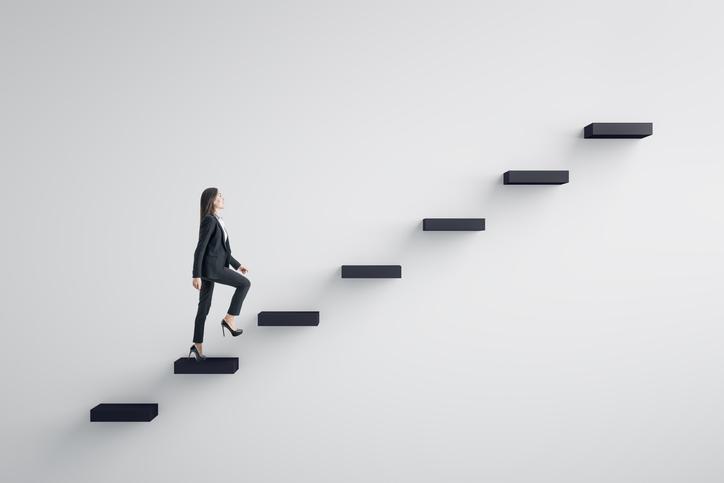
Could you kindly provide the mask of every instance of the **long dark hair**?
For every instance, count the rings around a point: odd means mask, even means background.
[[[213,207],[214,201],[218,193],[218,189],[215,187],[209,187],[202,192],[200,200],[200,221],[208,214],[213,214]]]

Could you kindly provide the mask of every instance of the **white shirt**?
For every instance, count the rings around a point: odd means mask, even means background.
[[[223,221],[222,217],[219,216],[215,214],[215,215],[222,227],[222,229],[224,233],[224,242],[226,242],[228,235]]]

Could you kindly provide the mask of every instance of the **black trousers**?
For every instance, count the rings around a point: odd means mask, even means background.
[[[250,287],[250,281],[245,276],[238,272],[229,268],[224,267],[211,278],[203,277],[199,294],[199,300],[195,322],[193,342],[198,343],[202,343],[203,339],[205,320],[210,308],[215,283],[237,287],[232,297],[228,311],[229,315],[239,315],[242,304]]]

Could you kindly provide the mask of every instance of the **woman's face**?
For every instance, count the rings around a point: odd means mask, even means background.
[[[216,212],[224,208],[224,198],[221,192],[219,191],[214,201],[213,205]]]

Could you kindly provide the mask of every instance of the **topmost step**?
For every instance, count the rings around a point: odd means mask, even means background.
[[[653,133],[653,123],[592,123],[584,128],[584,138],[641,138],[649,136]]]
[[[423,221],[423,231],[481,231],[485,230],[485,218],[425,218]]]
[[[505,185],[557,185],[569,183],[569,171],[565,170],[532,170],[512,170],[504,173],[503,180]]]

